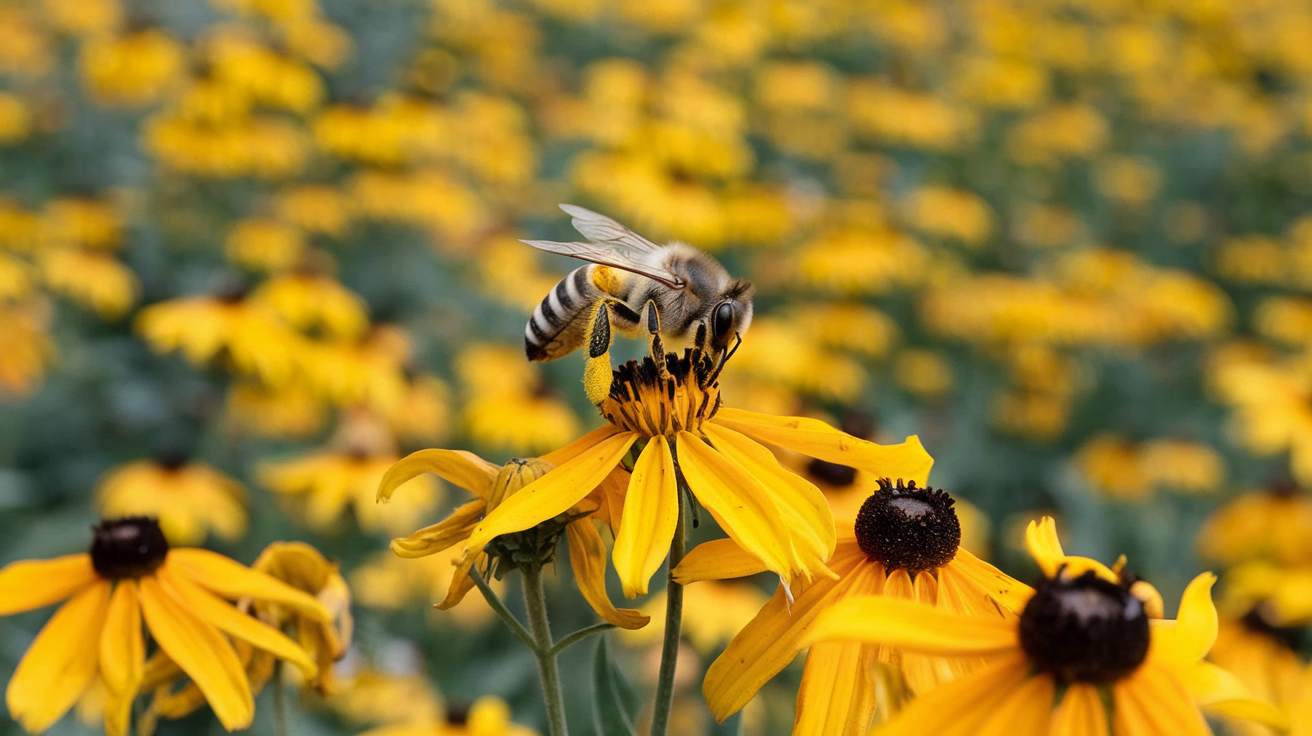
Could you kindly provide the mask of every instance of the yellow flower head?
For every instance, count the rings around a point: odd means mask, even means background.
[[[240,483],[202,462],[193,462],[183,453],[164,451],[151,460],[142,460],[112,469],[101,478],[96,489],[96,505],[105,519],[144,515],[156,518],[167,539],[178,545],[193,545],[202,542],[209,531],[230,542],[238,539],[246,532],[245,489]]]
[[[818,579],[793,595],[781,586],[772,599],[736,637],[708,670],[703,690],[713,715],[720,721],[744,707],[763,685],[808,645],[803,641],[818,616],[843,600],[868,594],[924,603],[935,611],[988,618],[1013,618],[1030,590],[959,547],[961,528],[954,509],[954,499],[942,491],[898,480],[896,485],[885,479],[863,504],[854,523],[840,530],[836,551],[828,563],[837,579]],[[981,666],[979,657],[952,659],[899,652],[890,648],[854,643],[827,642],[813,647],[807,656],[794,731],[795,736],[835,734],[842,724],[867,724],[879,709],[886,713],[897,705],[899,689],[918,694]],[[763,569],[728,539],[700,545],[675,569],[675,579],[682,582],[755,573]]]
[[[1200,556],[1229,566],[1249,560],[1268,559],[1283,565],[1312,563],[1312,499],[1290,480],[1270,484],[1268,488],[1244,493],[1225,504],[1210,515],[1200,530],[1197,539]]]
[[[1282,726],[1285,719],[1274,707],[1254,699],[1232,674],[1204,660],[1217,635],[1217,615],[1209,594],[1216,577],[1204,572],[1186,588],[1176,620],[1154,620],[1153,590],[1135,589],[1133,579],[1090,559],[1064,556],[1050,518],[1028,530],[1031,551],[1044,574],[1016,617],[963,616],[912,601],[869,596],[846,599],[819,616],[804,643],[853,642],[892,647],[908,653],[955,657],[984,657],[988,662],[965,676],[916,697],[880,733],[966,735],[995,731],[1019,736],[1140,734],[1160,733],[1167,723],[1172,733],[1211,736],[1200,707]]]
[[[389,469],[378,488],[378,501],[389,501],[398,488],[425,473],[432,473],[474,494],[479,498],[460,506],[445,520],[393,541],[390,547],[399,557],[416,558],[436,554],[467,541],[483,518],[552,470],[564,450],[540,458],[514,459],[499,468],[468,452],[431,448],[411,454]],[[622,493],[624,470],[615,470],[615,478],[608,479],[590,500],[580,499],[579,509],[563,517],[575,581],[586,600],[603,619],[621,628],[632,629],[646,625],[648,617],[632,610],[615,608],[607,596],[605,584],[606,561],[604,543],[592,519],[613,520],[610,509]],[[476,554],[463,554],[448,585],[445,599],[435,605],[442,610],[457,605],[475,585],[471,573],[474,569],[489,570],[492,561],[481,544]],[[557,536],[550,536],[548,542],[554,550]],[[568,506],[560,513],[572,512]]]
[[[91,551],[50,560],[14,562],[0,570],[0,616],[36,609],[67,599],[32,643],[9,683],[5,699],[10,713],[28,732],[40,733],[59,720],[84,693],[98,682],[106,688],[105,727],[109,736],[123,736],[128,730],[133,701],[146,680],[144,624],[162,657],[189,677],[227,730],[249,727],[254,716],[254,698],[234,641],[295,664],[307,678],[316,676],[316,663],[301,647],[274,629],[245,614],[228,602],[246,598],[281,605],[313,621],[330,622],[331,614],[313,597],[217,554],[202,549],[171,549],[156,521],[143,516],[106,521],[94,527]]]
[[[468,708],[458,707],[448,703],[443,717],[436,722],[422,722],[404,725],[382,727],[360,734],[360,736],[537,736],[537,732],[512,722],[510,708],[504,701],[493,696],[486,696],[474,701]]]

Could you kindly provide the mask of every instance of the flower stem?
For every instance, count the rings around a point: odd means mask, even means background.
[[[537,661],[547,713],[550,736],[567,736],[567,732],[560,676],[550,630],[540,567],[524,566],[521,570],[523,590],[533,641],[532,647]]]
[[[533,637],[518,619],[503,603],[477,570],[471,568],[469,575],[489,605],[498,616],[524,644],[536,653],[537,645]]]
[[[273,713],[275,724],[275,732],[277,736],[290,736],[285,692],[282,674],[282,660],[275,660],[271,680]]]
[[[672,572],[684,557],[686,550],[686,538],[683,483],[680,477],[679,513],[674,536],[671,545],[668,565],[670,573],[668,578],[666,594],[667,600],[665,626],[660,665],[652,719],[649,736],[666,736],[674,692],[674,679],[680,643],[683,599],[683,586],[675,581]]]
[[[579,642],[595,634],[606,631],[615,627],[615,625],[607,622],[603,622],[588,626],[572,633],[555,643],[551,650],[551,654],[558,654],[574,644]]]

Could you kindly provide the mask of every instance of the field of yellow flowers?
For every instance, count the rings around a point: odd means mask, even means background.
[[[0,0],[0,567],[0,734],[207,734],[242,728],[279,736],[719,735],[916,733],[1208,734],[1311,736],[1312,502],[1312,5],[1289,0]],[[686,241],[753,283],[754,317],[734,352],[617,335],[608,354],[529,362],[523,336],[536,307],[579,262],[537,251],[520,239],[583,240],[558,203],[583,205],[658,243]],[[1121,606],[1101,630],[1129,660],[1071,647],[1070,596],[1084,593]]]

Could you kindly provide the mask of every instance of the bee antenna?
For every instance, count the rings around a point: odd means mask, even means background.
[[[718,378],[727,362],[736,352],[742,342],[741,333],[735,332],[735,342],[733,346],[721,352],[721,356],[715,369],[702,384],[702,388],[712,385]]]

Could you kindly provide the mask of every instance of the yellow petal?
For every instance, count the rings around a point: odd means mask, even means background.
[[[822,561],[827,560],[834,550],[836,539],[834,519],[828,502],[818,488],[803,478],[783,468],[773,454],[760,444],[735,431],[709,424],[704,427],[705,434],[722,454],[741,465],[751,477],[757,479],[762,492],[769,494],[778,509],[789,515],[788,524],[793,531],[795,539],[808,541],[812,547],[812,553]]]
[[[863,596],[845,600],[833,606],[820,617],[804,641],[804,645],[824,641],[856,641],[872,644],[881,644],[911,652],[949,656],[992,655],[1014,650],[1019,646],[1016,622],[997,618],[952,614],[918,602],[884,596]]]
[[[1288,718],[1275,706],[1254,697],[1247,687],[1232,673],[1210,662],[1200,661],[1188,666],[1179,668],[1169,668],[1180,680],[1195,702],[1206,712],[1261,723],[1278,730],[1285,730],[1289,728]]]
[[[876,706],[876,688],[871,669],[876,660],[873,648],[857,644],[834,642],[813,646],[808,653],[797,698],[797,707],[792,736],[830,736],[840,734],[867,734]]]
[[[783,515],[769,496],[762,493],[757,483],[740,465],[730,460],[689,432],[681,432],[676,440],[677,460],[692,492],[726,532],[749,553],[757,557],[789,584],[799,574],[809,574],[823,564],[823,559],[816,561],[813,554],[801,559],[795,547],[793,535]]]
[[[874,732],[879,736],[975,736],[983,729],[1005,727],[1009,723],[997,719],[997,706],[1010,694],[1021,688],[1029,677],[1030,665],[1026,658],[1018,652],[1002,656],[968,675],[939,687],[915,698],[892,720]],[[1025,732],[1018,731],[1004,732],[1019,735]],[[1042,679],[1052,679],[1039,674]]]
[[[1025,537],[1029,552],[1046,577],[1051,578],[1055,576],[1066,557],[1057,534],[1055,519],[1046,516],[1037,522],[1031,520],[1027,527]]]
[[[175,575],[182,576],[230,601],[249,597],[286,606],[307,617],[322,623],[331,623],[332,615],[317,599],[270,576],[251,569],[217,553],[197,548],[171,549],[165,563]]]
[[[393,464],[382,477],[377,493],[377,500],[387,501],[396,489],[407,481],[425,473],[432,473],[451,483],[467,490],[482,498],[486,498],[499,467],[488,462],[469,452],[440,449],[427,449],[412,453]]]
[[[390,546],[394,553],[403,558],[417,558],[441,552],[468,538],[479,521],[486,512],[487,502],[481,498],[462,505],[454,510],[450,516],[438,523],[419,530],[406,537],[393,539]]]
[[[618,609],[611,603],[606,590],[605,576],[606,566],[606,549],[592,519],[584,518],[571,523],[567,528],[567,537],[571,565],[575,580],[583,596],[598,615],[608,622],[622,629],[637,629],[646,625],[651,618],[633,609]]]
[[[673,458],[668,442],[662,435],[649,441],[637,460],[631,478],[619,531],[614,542],[613,559],[626,597],[633,598],[647,593],[650,578],[665,560],[675,531],[679,513],[678,493]]]
[[[1202,573],[1188,585],[1182,597],[1178,615],[1176,620],[1151,620],[1152,636],[1149,654],[1150,660],[1179,665],[1191,664],[1202,659],[1211,648],[1216,639],[1219,625],[1217,613],[1211,598],[1211,589],[1216,581],[1216,576],[1210,573]]]
[[[215,627],[200,620],[173,599],[151,575],[140,579],[142,610],[152,636],[161,649],[183,670],[202,691],[221,723],[230,731],[249,726],[253,718],[254,704],[245,671],[233,648]]]
[[[948,603],[961,612],[974,614],[996,611],[998,606],[1017,614],[1022,611],[1035,591],[1029,586],[1013,579],[990,564],[981,560],[964,548],[959,548],[954,559],[938,571],[941,596],[945,593],[958,599]]]
[[[714,717],[720,722],[744,707],[764,684],[785,667],[805,646],[802,639],[819,615],[836,601],[849,594],[853,586],[872,586],[882,574],[882,567],[863,563],[863,559],[850,556],[830,563],[840,579],[818,578],[799,592],[790,607],[782,585],[762,609],[734,638],[708,670],[703,686],[703,694]]]
[[[104,629],[99,642],[100,674],[108,689],[104,720],[107,734],[111,736],[124,736],[128,732],[132,705],[143,678],[145,653],[139,597],[136,580],[124,580],[117,583],[109,605]]]
[[[1118,736],[1160,736],[1167,733],[1173,736],[1213,736],[1211,731],[1199,710],[1181,684],[1164,669],[1146,662],[1136,672],[1112,684],[1113,732]]]
[[[673,572],[674,580],[683,585],[705,580],[717,580],[750,576],[767,571],[768,567],[756,557],[744,551],[738,543],[729,537],[702,543],[689,552],[677,566]]]
[[[605,437],[598,444],[561,465],[511,496],[483,519],[466,543],[466,555],[481,551],[488,542],[500,535],[523,530],[563,513],[589,494],[611,471],[622,459],[638,436],[625,431]]]
[[[10,715],[32,734],[44,731],[61,718],[89,686],[97,671],[99,645],[110,600],[110,584],[102,581],[83,590],[58,609],[34,640],[18,665],[8,685],[6,702]]]
[[[606,439],[622,432],[612,425],[607,424],[586,434],[564,447],[542,456],[540,459],[544,460],[557,467],[586,453],[592,448]]]
[[[434,606],[441,610],[447,610],[460,603],[470,590],[475,587],[475,583],[470,574],[471,570],[476,566],[482,569],[487,558],[485,554],[480,552],[457,565],[448,587],[448,591],[445,599]]]
[[[65,599],[98,580],[88,554],[82,553],[48,560],[20,561],[11,563],[0,570],[0,616],[9,615],[47,606]]]
[[[317,665],[301,647],[277,630],[255,618],[239,611],[229,603],[184,578],[169,574],[167,568],[161,568],[158,577],[166,592],[198,618],[232,637],[246,642],[298,667],[308,680],[317,675]]]
[[[1108,725],[1106,709],[1095,686],[1083,683],[1071,684],[1053,714],[1050,736],[1108,736]]]
[[[720,409],[711,421],[759,441],[787,448],[818,459],[869,471],[882,478],[913,480],[923,485],[927,480],[933,461],[915,435],[898,445],[879,445],[844,433],[819,420],[802,417],[780,417],[725,407]]]
[[[1002,697],[994,707],[987,721],[975,732],[975,736],[1016,736],[1020,734],[1046,735],[1049,731],[1056,686],[1052,677],[1039,676],[1028,678]]]

